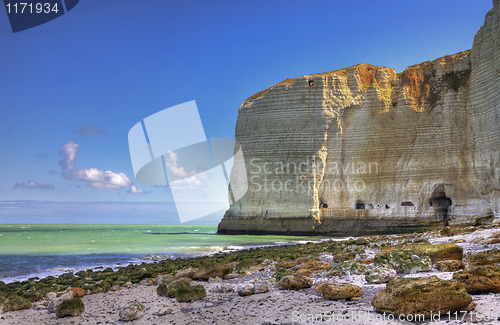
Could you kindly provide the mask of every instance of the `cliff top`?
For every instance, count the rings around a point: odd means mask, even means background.
[[[376,75],[381,70],[387,70],[394,75],[397,80],[401,80],[403,86],[408,89],[410,97],[415,98],[415,105],[420,105],[424,99],[430,99],[432,102],[432,96],[429,91],[429,87],[425,86],[429,81],[430,76],[435,74],[435,65],[438,64],[444,66],[470,56],[470,50],[466,50],[455,54],[443,56],[431,61],[427,61],[407,67],[404,71],[396,74],[394,69],[382,66],[377,66],[365,63],[356,65],[327,72],[305,75],[300,78],[305,78],[312,80],[317,77],[334,76],[344,77],[356,71],[359,73],[364,92],[371,85],[377,82]],[[242,106],[246,106],[252,103],[256,99],[263,97],[269,90],[281,85],[292,86],[299,78],[288,78],[247,98],[244,102]],[[459,76],[450,75],[448,70],[448,74],[443,76],[449,87],[457,90],[464,82],[468,75],[467,73]]]

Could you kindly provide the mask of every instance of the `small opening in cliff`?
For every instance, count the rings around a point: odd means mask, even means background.
[[[402,206],[414,206],[414,205],[413,203],[409,201],[404,201],[406,202],[402,202],[401,205]]]
[[[431,197],[429,200],[429,205],[434,208],[434,210],[437,216],[442,218],[445,226],[448,226],[449,222],[449,208],[453,203],[451,198],[447,197],[444,188],[444,184],[438,184],[435,188]]]
[[[326,203],[322,202],[320,204],[320,208],[328,208],[328,205]]]
[[[314,81],[312,80],[309,81],[309,86],[313,86],[314,85]]]
[[[387,209],[391,208],[386,204],[385,203],[385,208]]]
[[[363,202],[359,201],[356,203],[356,209],[365,209],[365,204]]]

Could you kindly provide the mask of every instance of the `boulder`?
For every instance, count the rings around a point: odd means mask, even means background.
[[[363,293],[362,289],[355,285],[351,284],[327,284],[323,289],[322,294],[323,298],[331,300],[347,299],[348,300],[355,298],[362,297]]]
[[[119,314],[120,320],[125,321],[130,321],[138,319],[144,316],[145,314],[145,309],[143,305],[139,303],[135,303],[131,305],[120,310]]]
[[[233,268],[232,266],[222,264],[214,263],[214,264],[208,267],[204,267],[198,270],[191,278],[194,280],[207,280],[212,277],[213,278],[217,277],[217,276],[223,279],[225,279],[226,274],[228,274],[232,272]]]
[[[166,274],[162,275],[158,275],[160,276],[156,277],[155,282],[156,285],[161,285],[159,284],[165,283],[167,284],[177,279],[176,278],[176,277],[170,274]]]
[[[397,273],[394,269],[384,266],[377,266],[367,271],[366,275],[365,273],[365,278],[366,282],[375,284],[386,283],[395,278],[396,278]]]
[[[435,276],[430,277],[412,278],[397,278],[388,282],[386,288],[378,292],[371,300],[371,304],[378,312],[391,313],[398,315],[422,315],[426,318],[430,318],[431,314],[440,311],[441,315],[451,312],[459,311],[465,311],[472,302],[472,298],[466,291],[464,284],[454,280],[442,280]]]
[[[174,298],[177,290],[178,289],[182,287],[189,287],[190,285],[191,279],[189,278],[182,278],[175,280],[170,283],[166,286],[167,296],[171,298]]]
[[[194,268],[190,267],[182,270],[179,270],[175,275],[175,276],[177,279],[185,277],[190,278],[198,271],[198,268]]]
[[[85,296],[86,292],[85,290],[77,287],[73,288],[71,290],[73,293],[73,297],[76,298],[80,298],[84,296]]]
[[[340,276],[341,275],[344,274],[349,275],[353,274],[357,275],[361,275],[366,273],[367,271],[367,267],[363,264],[358,263],[353,261],[346,261],[334,267],[330,273],[332,273],[333,277],[335,275],[331,272],[341,272]]]
[[[423,256],[419,258],[418,258],[414,261],[408,262],[404,262],[403,265],[403,269],[404,273],[413,274],[420,272],[426,272],[430,271],[432,267],[431,258],[428,256]]]
[[[248,283],[242,283],[237,286],[237,291],[238,295],[243,296],[248,296],[254,294],[254,286],[252,283],[246,282]]]
[[[310,258],[308,257],[300,257],[296,259],[296,263],[299,264],[301,264],[305,262]]]
[[[474,239],[470,242],[475,244],[480,242],[484,240],[484,237],[478,237]]]
[[[286,289],[293,290],[298,290],[311,287],[313,282],[313,280],[307,277],[299,275],[289,275],[281,278],[279,282],[279,285]]]
[[[491,265],[492,265],[496,266],[500,261],[500,250],[496,248],[493,248],[493,249],[475,253],[468,255],[466,259],[469,268],[472,268],[476,266]]]
[[[222,283],[215,285],[212,290],[214,292],[219,293],[223,293],[234,292],[235,290],[235,285],[227,283]]]
[[[500,243],[500,238],[491,238],[487,240],[483,243],[488,244],[496,244]]]
[[[313,272],[312,270],[303,268],[300,268],[295,271],[296,274],[299,274],[303,276],[310,276]]]
[[[178,302],[188,302],[190,301],[199,300],[207,296],[206,291],[203,285],[197,285],[195,286],[183,286],[177,289],[175,293],[175,297]]]
[[[356,254],[351,252],[343,252],[336,254],[333,258],[333,262],[340,263],[341,263],[347,260],[354,260],[356,256]]]
[[[323,263],[319,261],[314,261],[314,260],[305,263],[304,268],[308,269],[312,271],[323,270],[328,270],[332,268],[332,267],[331,263]]]
[[[266,280],[262,280],[264,281],[259,281],[254,284],[254,293],[256,294],[269,292],[270,290],[270,285],[268,281]]]
[[[362,259],[357,261],[359,263],[367,265],[375,263],[374,262],[374,258],[370,258],[366,259]]]
[[[70,298],[72,299],[65,300],[60,304],[57,306],[56,311],[56,316],[60,318],[67,316],[78,316],[85,312],[85,307],[83,301],[79,298]]]
[[[444,261],[440,261],[436,263],[436,266],[439,271],[444,272],[455,272],[464,269],[465,265],[462,261],[454,260],[446,260]]]
[[[500,268],[493,266],[478,266],[466,271],[460,271],[453,274],[453,279],[457,280],[464,284],[467,292],[476,294],[479,293],[500,293]]]
[[[276,264],[277,269],[278,268],[288,268],[295,267],[297,264],[297,262],[293,261],[283,261]]]
[[[32,307],[32,303],[28,300],[25,298],[20,297],[16,297],[16,298],[8,300],[4,305],[3,310],[4,312],[21,310],[24,309],[28,309]]]
[[[265,269],[265,266],[258,264],[259,265],[255,265],[249,268],[250,271],[254,271],[257,272],[261,271]]]
[[[315,292],[319,294],[322,294],[327,285],[333,285],[333,283],[329,282],[326,282],[319,284],[314,287]]]
[[[63,301],[68,300],[73,298],[73,293],[72,291],[68,291],[59,297],[51,301],[50,302],[47,308],[50,313],[55,313],[56,311],[56,309]]]
[[[397,249],[393,250],[383,250],[376,255],[374,261],[375,266],[383,266],[388,265],[389,268],[393,268],[398,273],[403,273],[403,263],[411,263],[411,255],[412,255],[410,250]]]
[[[430,256],[432,264],[434,264],[439,261],[446,260],[462,260],[463,256],[463,249],[459,246],[455,244],[451,243],[444,243],[440,244],[423,244],[412,246],[412,250],[416,255],[421,256]]]

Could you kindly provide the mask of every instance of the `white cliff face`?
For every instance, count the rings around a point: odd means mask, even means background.
[[[240,108],[236,129],[236,138],[242,147],[249,178],[249,191],[241,200],[232,205],[219,225],[219,233],[276,233],[341,235],[404,231],[471,222],[490,217],[500,210],[500,0],[494,0],[494,8],[486,16],[485,24],[476,35],[472,50],[409,67],[398,77],[392,69],[364,64],[323,74],[307,75],[297,79],[288,79],[247,99]]]

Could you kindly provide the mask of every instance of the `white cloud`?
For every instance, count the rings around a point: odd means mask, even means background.
[[[52,184],[48,183],[44,185],[45,184],[41,184],[33,180],[30,180],[26,183],[18,183],[14,184],[13,188],[16,189],[20,188],[23,189],[54,189],[54,187]]]
[[[128,193],[133,194],[142,194],[147,193],[142,189],[138,188],[134,185],[132,185],[131,187],[130,185],[130,189],[126,192]]]
[[[168,157],[165,161],[165,164],[167,168],[171,171],[173,175],[177,177],[182,178],[189,176],[189,174],[185,171],[183,167],[178,165],[177,161],[178,159],[178,155],[170,150],[168,152]]]
[[[73,168],[73,161],[74,161],[76,157],[76,153],[78,150],[79,146],[80,145],[72,141],[68,141],[68,143],[63,146],[59,151],[59,155],[63,157],[63,158],[59,163],[62,168],[66,170],[69,170]]]
[[[103,189],[121,189],[125,187],[131,187],[127,193],[136,194],[146,193],[143,189],[137,188],[127,175],[122,172],[116,173],[112,171],[105,171],[102,169],[95,168],[83,169],[79,167],[74,167],[73,163],[76,158],[76,150],[77,152],[80,145],[72,141],[70,141],[62,147],[58,153],[64,158],[59,162],[64,172],[63,177],[70,179],[74,179],[86,182],[88,186]]]
[[[194,190],[200,188],[202,185],[202,181],[200,180],[204,177],[200,177],[204,174],[200,174],[200,175],[193,176],[174,181],[169,183],[170,188],[174,190]]]

